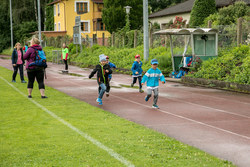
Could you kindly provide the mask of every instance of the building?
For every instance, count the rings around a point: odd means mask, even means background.
[[[80,16],[81,20],[80,19],[81,29],[81,33],[83,40],[89,39],[88,40],[91,44],[96,43],[102,45],[107,45],[108,43],[108,37],[110,37],[110,33],[109,32],[105,30],[105,26],[103,22],[102,23],[102,18],[103,0],[56,0],[49,4],[54,6],[54,34],[56,34],[63,33],[73,37],[73,28],[75,25],[75,18],[76,16]]]
[[[149,16],[149,20],[153,23],[155,23],[155,22],[159,24],[161,29],[165,29],[167,24],[170,21],[175,19],[175,16],[180,16],[184,19],[182,20],[187,20],[187,24],[189,23],[191,11],[195,0],[188,0],[186,1],[178,4],[174,6],[169,7],[157,12],[153,13]],[[230,0],[215,0],[216,2],[216,7],[217,9],[220,8],[227,6],[229,6],[234,1]],[[250,5],[250,0],[242,0],[245,2],[249,5]]]

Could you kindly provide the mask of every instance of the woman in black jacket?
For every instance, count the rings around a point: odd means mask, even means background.
[[[12,53],[12,64],[14,71],[12,77],[12,82],[16,82],[16,77],[18,69],[19,69],[21,81],[22,83],[26,83],[25,79],[24,81],[23,69],[24,63],[25,63],[23,57],[23,53],[21,44],[18,42],[17,44],[16,42],[14,49]]]

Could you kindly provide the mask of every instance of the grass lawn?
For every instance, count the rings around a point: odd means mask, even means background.
[[[101,109],[92,106],[49,87],[46,87],[46,94],[50,98],[41,100],[37,85],[34,86],[33,97],[31,101],[25,96],[27,93],[26,84],[21,84],[17,75],[17,83],[9,83],[21,91],[19,92],[9,85],[6,81],[11,81],[12,71],[0,67],[0,141],[1,145],[0,150],[0,165],[5,167],[12,166],[56,166],[60,167],[65,166],[69,167],[78,166],[82,166],[86,167],[93,166],[104,166],[111,167],[126,166],[108,153],[95,144],[47,113],[46,109],[52,112],[72,126],[82,132],[90,136],[118,154],[135,166],[143,166],[154,167],[167,166],[174,167],[178,166],[182,167],[207,166],[211,167],[220,166],[233,166],[231,162],[221,160],[195,148],[182,143],[157,132],[121,118]],[[35,102],[46,108],[45,110],[34,104]]]

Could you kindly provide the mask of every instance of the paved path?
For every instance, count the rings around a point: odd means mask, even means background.
[[[65,75],[60,73],[64,65],[49,64],[47,71],[47,76],[46,85],[50,86],[71,96],[75,97],[88,103],[106,110],[126,119],[156,130],[187,144],[198,148],[213,155],[232,162],[237,165],[243,167],[250,167],[250,95],[220,90],[197,87],[188,87],[178,83],[168,82],[164,85],[160,85],[159,110],[151,108],[152,103],[152,99],[148,102],[143,101],[146,93],[139,93],[137,89],[123,87],[122,85],[130,85],[131,81],[131,77],[127,75],[113,74],[111,93],[110,97],[104,97],[103,102],[104,106],[98,106],[95,101],[97,97],[97,85],[96,80],[88,79],[90,69],[83,69],[69,65],[70,73],[79,74],[80,76]],[[0,59],[0,65],[11,70],[10,60],[6,60]],[[16,82],[20,82],[19,77]]]

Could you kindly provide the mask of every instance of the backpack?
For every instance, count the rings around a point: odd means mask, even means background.
[[[36,53],[35,61],[28,65],[31,66],[35,66],[42,67],[46,68],[47,66],[46,60],[46,56],[43,50],[39,50],[35,49],[35,55]]]

